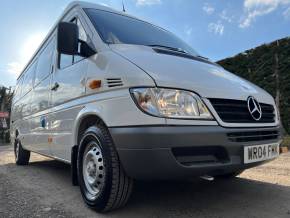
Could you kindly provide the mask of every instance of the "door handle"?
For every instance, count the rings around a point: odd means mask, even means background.
[[[59,85],[56,81],[55,83],[51,89],[53,91],[57,91],[58,87],[59,89]]]

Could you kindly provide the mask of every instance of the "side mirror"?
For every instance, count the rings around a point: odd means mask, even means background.
[[[78,53],[78,42],[79,32],[77,24],[65,22],[62,22],[58,24],[57,31],[57,51],[62,54],[71,55],[77,55]]]

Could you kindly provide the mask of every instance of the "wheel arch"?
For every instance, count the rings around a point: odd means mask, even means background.
[[[95,124],[98,122],[100,122],[107,126],[105,122],[101,116],[95,111],[89,111],[91,112],[85,111],[81,111],[77,117],[75,121],[74,129],[73,132],[74,132],[73,136],[74,144],[72,145],[79,145],[81,135],[86,129]]]
[[[77,164],[77,160],[79,144],[81,139],[82,133],[84,133],[86,129],[100,122],[104,125],[106,126],[106,124],[97,112],[89,112],[85,110],[79,113],[75,122],[73,133],[73,137],[74,143],[71,149],[71,174],[72,184],[76,186],[77,184],[78,186],[78,179]]]

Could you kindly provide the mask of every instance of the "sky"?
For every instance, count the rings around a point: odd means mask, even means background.
[[[166,29],[172,32],[185,41],[203,56],[207,57],[215,61],[235,55],[246,50],[277,39],[290,36],[290,0],[124,0],[127,13],[153,23]],[[0,43],[0,85],[9,86],[14,86],[18,75],[29,60],[50,29],[62,13],[71,0],[1,0],[0,17],[0,28],[1,32]],[[122,0],[87,0],[91,2],[103,4],[118,10],[122,10]]]

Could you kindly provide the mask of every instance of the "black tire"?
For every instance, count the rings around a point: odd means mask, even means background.
[[[87,205],[98,212],[107,212],[124,206],[127,202],[131,194],[133,183],[133,179],[129,178],[125,173],[120,162],[119,158],[110,135],[106,127],[101,123],[99,123],[94,126],[87,129],[82,135],[78,152],[78,156],[77,163],[79,184],[82,196]],[[87,161],[86,157],[88,153],[96,151],[94,149],[98,142],[98,149],[101,153],[103,161],[103,172],[101,171],[104,175],[101,182],[97,181],[100,175],[100,171],[96,171],[100,165],[93,164],[93,175],[95,179],[93,187],[101,187],[98,193],[94,195],[91,194],[88,187],[88,180],[84,181],[91,175],[90,167],[88,163],[85,168],[88,170],[84,172],[83,167],[84,169],[83,163]],[[96,154],[91,153],[93,157]],[[97,151],[96,155],[100,153]],[[97,185],[101,183],[101,186]],[[84,173],[86,175],[86,179]]]
[[[226,174],[218,175],[217,174],[216,178],[221,179],[233,179],[240,175],[243,171],[243,170],[239,171],[238,171]]]
[[[30,151],[28,151],[24,149],[23,148],[21,144],[21,141],[18,139],[16,139],[14,145],[14,149],[15,159],[16,165],[28,165],[30,157]]]

